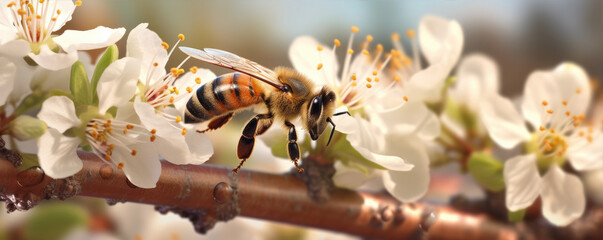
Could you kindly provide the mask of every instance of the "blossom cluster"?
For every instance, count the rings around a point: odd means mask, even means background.
[[[335,91],[337,112],[350,112],[332,117],[336,131],[332,144],[327,146],[328,134],[324,134],[313,145],[302,130],[299,138],[301,156],[319,155],[332,160],[336,170],[333,180],[338,187],[384,189],[402,202],[413,202],[422,198],[428,190],[431,168],[456,161],[488,191],[506,193],[506,206],[510,212],[523,212],[540,196],[543,216],[554,225],[565,226],[584,214],[586,199],[580,172],[603,169],[603,119],[591,113],[593,93],[587,72],[576,63],[564,62],[551,69],[536,70],[527,77],[523,95],[512,100],[500,94],[500,74],[496,61],[481,53],[463,54],[464,35],[461,25],[456,21],[434,16],[424,16],[415,30],[407,30],[404,35],[391,34],[392,49],[387,50],[368,34],[360,44],[354,43],[360,30],[353,26],[347,43],[337,39],[325,45],[309,35],[295,38],[289,49],[289,58],[294,69],[320,86],[326,85]],[[11,149],[36,162],[48,176],[57,179],[70,177],[83,168],[77,151],[93,152],[102,161],[124,172],[133,185],[144,188],[154,188],[161,173],[161,158],[176,164],[203,164],[214,154],[212,143],[205,134],[195,131],[199,126],[184,123],[185,108],[195,90],[216,77],[211,71],[197,67],[181,68],[189,58],[168,69],[167,62],[185,37],[179,34],[172,47],[143,23],[130,30],[126,40],[125,57],[119,58],[119,50],[114,44],[126,35],[126,29],[99,27],[85,31],[66,30],[60,35],[52,34],[64,26],[82,1],[2,1],[0,6],[0,134]],[[267,133],[263,139],[277,157],[287,158],[284,145],[288,142],[286,136]],[[499,160],[492,149],[506,150],[516,156]],[[84,50],[107,49],[93,62]],[[338,58],[340,54],[346,55],[341,64]]]

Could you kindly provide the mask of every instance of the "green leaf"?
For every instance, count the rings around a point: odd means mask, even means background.
[[[73,64],[71,69],[70,90],[74,98],[74,102],[76,106],[83,105],[91,105],[93,99],[92,90],[87,75],[85,68],[82,62],[78,61]]]
[[[39,108],[47,97],[47,95],[40,91],[35,91],[26,97],[24,99],[17,108],[13,114],[16,115],[20,115],[26,112],[35,108]]]
[[[53,203],[49,204],[43,204],[37,207],[25,224],[23,236],[25,240],[34,240],[39,239],[56,240],[64,238],[67,233],[76,228],[89,226],[90,218],[89,214],[82,208],[73,204],[61,203]]]
[[[109,46],[98,61],[91,80],[91,84],[94,104],[98,104],[98,96],[96,91],[99,80],[106,68],[112,63],[118,59],[119,53],[118,47],[114,44]]]
[[[20,153],[20,154],[22,158],[22,165],[17,168],[20,171],[26,170],[36,166],[40,166],[39,163],[37,155],[33,154]]]
[[[518,211],[512,212],[514,211],[508,211],[508,221],[510,222],[514,222],[514,223],[522,221],[525,215],[526,211],[526,209],[523,209]]]
[[[499,192],[505,188],[503,174],[503,164],[489,154],[485,153],[473,153],[468,162],[468,169],[471,174],[477,182],[487,189],[494,192]]]

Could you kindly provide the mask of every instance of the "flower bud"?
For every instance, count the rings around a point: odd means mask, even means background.
[[[36,118],[29,116],[25,115],[21,115],[10,122],[10,126],[11,134],[17,139],[22,141],[37,138],[43,135],[47,129],[47,125],[42,121]]]

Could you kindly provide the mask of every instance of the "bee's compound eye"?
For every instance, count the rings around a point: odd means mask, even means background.
[[[283,92],[291,92],[291,87],[289,85],[285,84],[284,85],[282,89]]]
[[[320,97],[317,97],[313,98],[311,103],[310,106],[310,115],[317,117],[321,114],[322,108],[322,98]]]

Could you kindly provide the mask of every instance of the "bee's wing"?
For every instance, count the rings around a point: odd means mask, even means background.
[[[271,70],[257,63],[226,51],[216,49],[208,48],[203,49],[203,50],[186,47],[180,47],[180,50],[192,57],[215,65],[227,68],[247,74],[260,80],[280,90],[283,90],[283,85],[276,77],[277,75]]]

